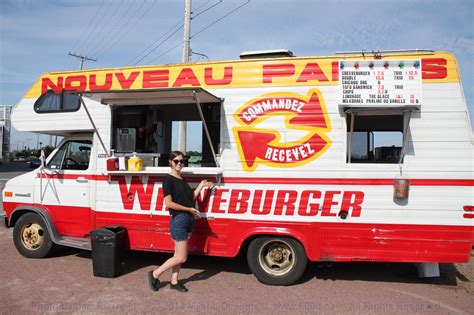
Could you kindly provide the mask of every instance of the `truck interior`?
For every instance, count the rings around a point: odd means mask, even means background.
[[[218,163],[217,155],[220,149],[221,99],[200,88],[181,88],[146,91],[123,91],[96,93],[85,96],[110,106],[112,111],[111,148],[116,156],[130,155],[134,151],[143,159],[146,166],[168,166],[168,155],[173,148],[173,143],[178,138],[177,129],[172,127],[181,121],[185,121],[192,125],[191,132],[193,136],[199,143],[193,143],[192,151],[188,150],[186,154],[188,166],[199,167],[216,167]]]
[[[352,109],[346,111],[347,148],[346,163],[380,163],[397,164],[403,162],[404,146],[406,149],[408,134],[408,128],[411,115],[411,111],[380,109],[382,110],[364,109]]]

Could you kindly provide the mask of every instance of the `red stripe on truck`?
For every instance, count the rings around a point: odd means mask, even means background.
[[[254,177],[222,177],[221,183],[228,184],[261,184],[304,185],[355,185],[382,186],[393,185],[394,179],[378,178],[276,178],[268,177],[264,178]],[[474,186],[474,180],[470,179],[410,179],[410,186]],[[88,180],[105,181],[109,180],[109,176],[105,175],[83,174],[38,174],[37,177],[60,179],[76,179],[79,177],[83,177]],[[158,180],[162,180],[165,175],[145,174],[137,174],[132,173],[124,175],[113,175],[114,177],[123,176],[152,176]],[[205,176],[201,177],[191,177],[187,178],[187,182],[199,182],[204,178],[213,177],[211,176]]]

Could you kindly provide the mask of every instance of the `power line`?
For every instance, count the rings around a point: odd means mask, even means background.
[[[104,45],[108,42],[108,38],[109,36],[116,27],[117,29],[119,25],[122,20],[123,20],[125,16],[135,5],[136,0],[133,0],[130,6],[123,11],[122,15],[118,18],[116,23],[110,28],[108,32],[102,39],[95,48],[97,49],[90,55],[95,55],[104,48]],[[122,31],[125,26],[130,22],[130,17],[126,23],[122,25],[122,27],[119,32],[117,32],[112,36],[111,40],[112,40],[116,37],[118,33]],[[132,16],[135,16],[136,12],[138,12],[145,3],[146,2],[142,2],[142,4],[136,8],[133,12]]]
[[[174,31],[163,40],[151,50],[144,56],[133,65],[135,65],[139,63],[142,60],[148,56],[154,51],[161,46],[174,35],[183,28],[183,25],[182,25]]]
[[[196,10],[198,10],[206,5],[210,2],[212,1],[210,0],[207,1],[203,4],[202,4],[195,9]]]
[[[223,0],[219,0],[219,1],[213,4],[209,7],[199,12],[194,15],[193,15],[191,19],[193,19],[206,12],[215,7],[223,2]],[[210,2],[209,0],[207,3]]]
[[[235,8],[227,13],[221,17],[212,22],[191,36],[191,38],[192,38],[203,32],[212,26],[238,10],[249,3],[250,3],[250,0],[247,0],[246,2]]]
[[[183,22],[182,24],[181,20],[177,23],[171,28],[161,36],[145,49],[136,57],[129,63],[131,63],[136,59],[140,59],[133,63],[133,65],[135,65],[139,63],[139,62],[145,58],[170,38],[183,27]],[[171,32],[171,34],[169,35],[163,40],[155,46],[155,45],[158,41],[166,36],[166,35]],[[147,54],[141,58],[138,58],[148,50],[151,49]]]
[[[153,41],[150,45],[141,52],[134,58],[133,58],[131,62],[128,62],[128,64],[130,64],[136,59],[137,59],[144,53],[149,49],[154,46],[156,42],[157,42],[163,38],[176,27],[182,27],[183,25],[183,24],[180,19],[178,22],[169,29],[157,39]]]
[[[136,19],[134,24],[126,30],[127,31],[114,42],[107,47],[101,52],[100,53],[98,52],[99,55],[101,55],[108,51],[113,47],[119,42],[127,36],[130,32],[137,24],[137,23],[141,21],[144,16],[149,12],[150,12],[150,9],[156,4],[158,0],[154,0],[149,7],[145,7],[145,9],[141,16],[137,19]],[[139,11],[138,10],[134,12],[136,13]],[[116,35],[121,32],[120,30]],[[128,20],[131,20],[132,16],[131,18]],[[143,2],[146,3],[146,2],[147,1]]]
[[[179,43],[163,53],[153,59],[148,62],[148,64],[149,64],[158,59],[167,54],[173,50],[177,48],[183,44],[180,41]]]
[[[233,9],[219,18],[209,24],[191,36],[192,38],[198,35],[225,18],[234,13],[249,3],[251,2],[248,0],[247,1]],[[148,56],[154,51],[168,40],[177,32],[183,27],[182,23],[179,28],[174,30],[174,31],[157,45],[151,49],[148,53],[132,65],[137,65],[141,61]],[[148,64],[153,62],[163,56],[167,54],[181,45],[181,43],[179,43],[163,53],[147,62]],[[195,16],[193,18],[197,16],[202,14],[207,11],[221,3],[223,1],[220,1],[201,11]],[[143,52],[139,54],[139,56],[149,49],[150,48],[146,48]],[[159,39],[152,44],[153,46]],[[209,0],[206,4],[210,2]],[[160,37],[161,38],[164,36]]]
[[[123,3],[123,0],[121,0],[119,4],[115,7],[115,9],[112,14],[108,16],[108,18],[102,27],[102,29],[106,29],[107,28],[109,23],[115,15]],[[98,33],[86,46],[86,47],[82,50],[87,51],[92,44],[93,43],[95,43],[96,39],[98,39],[99,38]]]
[[[130,62],[128,63],[131,64],[134,60],[138,59],[137,61],[133,63],[133,65],[137,65],[137,64],[148,56],[154,51],[161,46],[168,40],[184,26],[180,19],[171,29],[166,32],[150,45],[145,49],[136,57]],[[198,16],[211,9],[224,1],[220,0],[217,2],[197,13],[197,15],[190,18],[192,19]],[[155,45],[159,40],[166,36],[171,30],[173,32],[165,38],[165,39],[158,43],[158,45]],[[198,7],[198,9],[206,5],[212,1],[207,1],[206,3]],[[139,58],[139,57],[147,51],[149,51],[143,57]],[[158,59],[160,57],[156,57],[151,61]],[[179,25],[178,29],[173,29],[178,26]]]
[[[82,41],[87,33],[90,27],[95,20],[99,15],[99,13],[101,10],[106,0],[103,0],[100,5],[98,11],[97,9],[96,13],[89,23],[88,25],[81,35],[77,43],[77,44],[79,46],[72,50],[74,51],[78,51],[81,46],[83,45]],[[84,42],[85,43],[90,35],[90,32],[89,35]]]
[[[73,57],[79,58],[80,60],[80,70],[84,69],[83,68],[83,62],[86,61],[92,61],[96,62],[98,60],[89,57],[77,54],[76,54],[69,52],[69,55]]]

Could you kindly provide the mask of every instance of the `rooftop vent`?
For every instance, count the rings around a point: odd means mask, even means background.
[[[281,58],[294,57],[293,53],[290,50],[286,49],[278,49],[276,50],[270,50],[250,51],[246,51],[241,53],[240,55],[240,59],[243,60],[249,59],[266,58]]]

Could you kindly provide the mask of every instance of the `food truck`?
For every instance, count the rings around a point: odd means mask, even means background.
[[[216,186],[202,191],[196,202],[204,218],[196,222],[189,245],[190,253],[226,257],[246,253],[250,269],[261,282],[274,285],[289,285],[298,280],[305,270],[308,261],[348,262],[353,261],[400,262],[427,264],[469,262],[474,237],[473,164],[473,138],[456,59],[451,53],[425,50],[362,52],[345,52],[325,57],[294,57],[290,51],[244,52],[239,60],[43,73],[13,109],[12,124],[18,130],[60,136],[63,140],[38,169],[9,180],[3,192],[4,225],[13,228],[14,245],[23,256],[34,258],[46,257],[55,244],[91,250],[90,231],[106,226],[119,225],[126,229],[129,250],[172,252],[174,247],[169,230],[169,213],[164,204],[162,178],[169,173],[168,155],[175,146],[178,122],[188,122],[188,140],[195,149],[182,173],[193,188],[203,179],[212,180]],[[143,167],[127,167],[130,159],[139,160]]]

